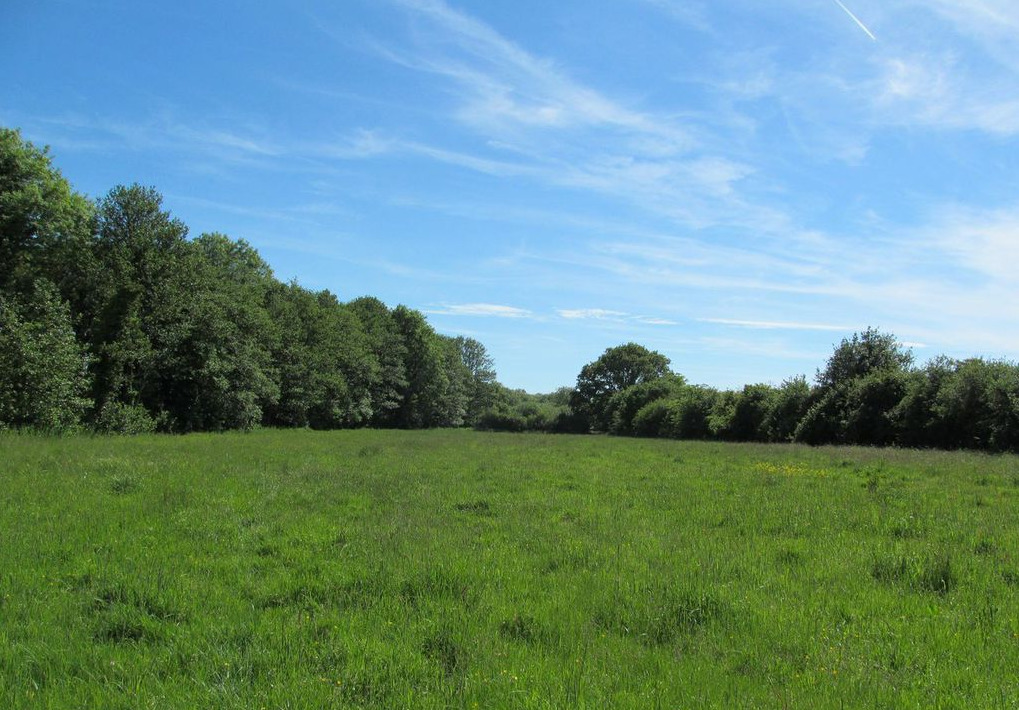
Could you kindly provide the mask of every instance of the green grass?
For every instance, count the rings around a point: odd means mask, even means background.
[[[1019,458],[954,453],[787,447],[537,435],[493,435],[465,432],[270,432],[120,439],[0,436],[0,706],[7,708],[652,707],[1019,707]]]

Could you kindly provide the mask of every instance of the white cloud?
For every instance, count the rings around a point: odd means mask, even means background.
[[[676,321],[656,316],[634,315],[621,311],[597,308],[588,308],[586,309],[560,309],[556,311],[560,317],[569,320],[588,320],[601,321],[624,324],[635,324],[657,326],[670,326],[679,325]]]
[[[932,243],[946,253],[951,260],[979,274],[986,286],[998,285],[1013,288],[1015,297],[1019,300],[1019,208],[1007,210],[980,211],[969,208],[956,207],[945,210],[934,226],[926,228]]]
[[[976,81],[951,54],[939,56],[922,55],[889,57],[883,64],[882,73],[876,81],[875,99],[876,119],[888,123],[906,125],[923,125],[945,130],[961,130],[976,129],[993,135],[1008,136],[1019,134],[1019,99],[1012,98],[1019,87],[1019,77],[986,77]]]
[[[718,135],[717,116],[642,111],[573,80],[562,66],[534,55],[499,34],[492,27],[437,0],[393,0],[423,21],[412,42],[397,48],[377,46],[379,55],[408,69],[429,72],[445,80],[457,103],[448,109],[449,116],[484,138],[483,148],[448,147],[435,142],[402,144],[422,156],[493,175],[524,176],[539,183],[597,192],[698,229],[719,224],[739,224],[770,231],[783,219],[771,208],[745,196],[746,183],[758,177],[758,167],[726,150],[708,150],[702,137],[721,147],[727,142]],[[515,155],[514,163],[503,160],[507,150]],[[486,151],[501,151],[497,158]]]
[[[618,311],[598,308],[589,308],[585,309],[563,309],[557,310],[558,315],[563,318],[573,320],[589,319],[604,320],[609,319],[616,320],[628,317],[627,313]]]
[[[533,315],[531,311],[511,306],[482,303],[471,303],[467,304],[459,304],[445,305],[437,309],[426,310],[425,312],[432,315],[463,316],[510,318],[527,318]]]
[[[848,326],[811,323],[804,323],[777,321],[760,321],[716,318],[699,318],[698,322],[710,323],[752,329],[775,330],[796,330],[819,331],[851,332],[853,328]]]
[[[1013,42],[1019,30],[1019,6],[1012,0],[924,0],[921,4],[934,10],[954,23],[959,30],[976,37]]]

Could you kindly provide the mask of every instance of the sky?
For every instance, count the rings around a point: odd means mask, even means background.
[[[1019,3],[1014,0],[427,0],[241,1],[3,0],[0,7],[0,125],[20,128],[25,139],[50,147],[56,165],[77,190],[98,198],[118,184],[154,185],[193,235],[216,231],[253,244],[278,276],[349,300],[365,294],[421,310],[438,332],[480,339],[494,359],[500,382],[536,393],[574,384],[581,367],[612,346],[632,341],[663,353],[688,381],[726,388],[815,374],[842,339],[871,326],[896,335],[920,363],[935,356],[1019,359]]]

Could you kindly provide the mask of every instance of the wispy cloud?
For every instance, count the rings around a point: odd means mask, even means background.
[[[1015,43],[1015,37],[1019,29],[1019,6],[1012,0],[922,0],[912,4],[931,9],[951,22],[960,33],[973,37],[980,41],[994,44],[993,50],[1002,52],[1001,58],[1015,59],[1019,50]]]
[[[704,32],[711,32],[713,28],[707,17],[706,8],[699,2],[693,2],[689,0],[642,0],[645,4],[657,8],[673,19],[683,24]]]
[[[901,125],[928,126],[945,130],[978,130],[998,136],[1019,135],[1019,99],[1012,98],[1015,90],[1019,90],[1019,77],[1000,77],[996,80],[975,81],[953,56],[903,56],[886,59],[882,65],[880,74],[873,83],[874,119]]]
[[[587,320],[660,326],[669,326],[678,325],[676,321],[661,317],[630,314],[622,311],[598,308],[586,308],[582,309],[560,309],[555,312],[562,318],[576,321]]]
[[[557,311],[558,315],[563,318],[573,320],[589,319],[602,320],[610,319],[615,320],[627,317],[628,314],[619,311],[597,308],[587,308],[583,309],[561,309]]]
[[[463,59],[439,52],[414,55],[412,66],[442,74],[456,81],[466,93],[468,104],[460,109],[460,116],[488,129],[494,125],[533,124],[558,126],[573,125],[611,125],[642,133],[651,132],[674,143],[677,148],[690,147],[690,136],[677,126],[660,122],[644,114],[631,110],[572,80],[551,61],[539,59],[477,19],[456,10],[440,0],[395,0],[398,4],[427,19],[443,30],[443,41],[452,41]]]
[[[698,322],[710,323],[751,329],[774,330],[794,330],[817,331],[849,332],[853,330],[850,326],[809,323],[804,323],[777,321],[760,321],[716,318],[699,318]]]
[[[255,135],[255,130],[243,131],[216,126],[212,122],[202,123],[180,118],[176,111],[164,110],[158,114],[139,122],[129,122],[119,119],[70,114],[42,119],[39,123],[47,125],[63,146],[74,147],[77,135],[89,135],[87,148],[95,150],[168,151],[193,154],[203,154],[210,158],[229,163],[249,163],[261,159],[282,157],[287,152],[285,147],[270,138]]]
[[[526,309],[505,305],[482,303],[471,303],[467,304],[452,304],[444,305],[438,308],[428,309],[424,311],[431,315],[515,318],[528,318],[533,316],[532,312]]]
[[[944,210],[936,222],[937,227],[928,228],[932,244],[938,247],[959,264],[979,275],[985,285],[1007,285],[1015,290],[1015,296],[1019,299],[1019,208],[988,211],[956,206]]]
[[[724,145],[714,126],[718,116],[693,117],[689,112],[653,112],[612,98],[573,79],[565,67],[531,53],[481,21],[438,0],[392,0],[420,21],[412,41],[398,46],[377,42],[374,46],[377,55],[412,71],[436,75],[455,100],[448,110],[449,118],[469,128],[485,142],[471,145],[461,138],[454,147],[435,142],[404,141],[390,146],[441,162],[492,175],[521,176],[539,183],[602,194],[696,229],[719,224],[735,224],[776,231],[781,219],[772,207],[751,196],[752,190],[765,187],[756,165],[733,154],[708,148],[711,144]]]

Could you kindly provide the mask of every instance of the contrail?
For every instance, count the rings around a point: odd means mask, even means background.
[[[878,41],[875,36],[854,13],[839,0],[834,0],[865,33],[869,36],[872,41]]]

